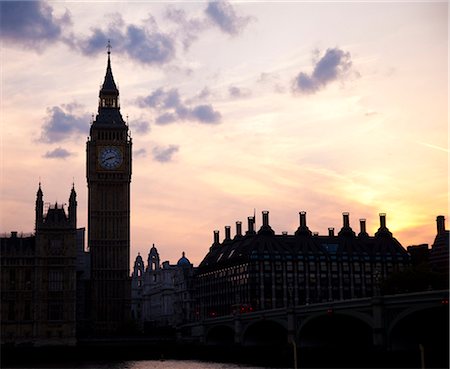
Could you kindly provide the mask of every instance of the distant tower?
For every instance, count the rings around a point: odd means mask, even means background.
[[[148,257],[148,267],[147,267],[150,271],[154,271],[159,270],[160,266],[160,259],[159,254],[154,244],[150,250]]]
[[[38,190],[36,195],[35,216],[35,230],[36,232],[40,224],[42,224],[43,218],[44,205],[43,200],[43,193],[41,187],[41,183],[39,183],[39,185]]]
[[[90,128],[90,136],[87,142],[88,221],[88,244],[91,256],[92,300],[92,315],[94,331],[101,334],[106,334],[116,332],[130,316],[130,288],[129,267],[130,245],[130,198],[131,164],[132,159],[131,150],[132,145],[127,126],[120,113],[119,92],[114,80],[111,68],[110,53],[110,47],[108,43],[108,52],[107,67],[104,82],[99,93],[98,113]]]

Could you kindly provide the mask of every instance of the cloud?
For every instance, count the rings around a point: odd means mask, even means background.
[[[60,147],[58,147],[51,151],[47,151],[45,155],[43,155],[44,158],[48,158],[65,159],[70,156],[73,156],[74,154]]]
[[[165,16],[167,20],[171,21],[177,25],[176,38],[180,40],[182,44],[185,51],[189,49],[193,42],[199,38],[199,33],[206,29],[208,25],[205,19],[198,18],[194,18],[188,19],[185,10],[175,8],[170,6],[166,10]]]
[[[219,123],[221,119],[221,115],[220,112],[214,110],[212,106],[210,105],[198,105],[192,110],[191,115],[197,120],[202,123],[211,124]]]
[[[293,82],[293,90],[296,92],[300,92],[308,94],[312,94],[323,88],[330,83],[347,75],[348,71],[351,69],[352,63],[350,53],[337,48],[329,48],[321,59],[318,60],[311,75],[303,72],[300,72]]]
[[[113,49],[126,55],[132,60],[142,64],[155,65],[167,63],[171,61],[175,56],[175,41],[171,35],[163,33],[159,31],[155,20],[151,17],[145,21],[143,25],[126,24],[119,14],[113,14],[114,19],[107,25],[106,29],[96,28],[91,28],[91,35],[85,38],[81,38],[73,42],[74,46],[79,48],[84,55],[95,55],[99,53],[103,53],[107,44],[110,39]]]
[[[182,101],[178,90],[174,89],[166,90],[162,88],[158,88],[149,95],[145,97],[139,97],[137,100],[137,105],[142,108],[151,108],[155,110],[159,113],[154,122],[159,125],[164,125],[180,121],[195,121],[204,124],[217,124],[221,122],[221,114],[213,108],[211,104],[201,104],[192,106],[186,101]]]
[[[142,148],[133,152],[133,156],[136,158],[141,157],[145,157],[147,156],[147,152],[145,148]]]
[[[236,86],[230,86],[228,90],[229,92],[230,97],[237,98],[243,98],[247,97],[251,95],[251,91],[249,89],[241,88],[240,88]]]
[[[220,28],[224,32],[231,35],[238,35],[245,28],[252,18],[250,17],[246,17],[238,16],[235,11],[231,4],[227,1],[223,0],[219,0],[217,1],[211,1],[209,2],[205,11],[206,14],[212,23]]]
[[[280,77],[277,73],[272,73],[262,72],[256,82],[262,85],[272,86],[271,87],[275,93],[282,93],[286,92],[286,88],[280,83]]]
[[[72,113],[71,109],[65,109],[55,106],[51,108],[47,108],[47,116],[42,127],[41,135],[38,141],[50,143],[59,142],[67,139],[73,136],[77,136],[81,134],[87,135],[89,131],[89,125],[90,119],[89,114],[85,114],[77,115]]]
[[[69,12],[58,18],[53,15],[53,8],[42,1],[0,1],[0,38],[7,43],[14,44],[19,44],[40,51],[50,44],[59,40],[65,27],[71,24],[71,18]]]
[[[130,122],[130,128],[135,132],[140,134],[144,134],[150,131],[150,125],[148,121],[141,119],[137,119],[139,120],[134,120]]]
[[[165,163],[171,161],[174,154],[179,151],[179,146],[175,145],[170,145],[166,147],[157,146],[152,149],[153,158],[157,161],[163,163]]]

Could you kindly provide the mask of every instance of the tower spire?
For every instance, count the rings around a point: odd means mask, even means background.
[[[125,123],[120,113],[119,91],[114,80],[111,65],[111,44],[108,39],[107,50],[107,66],[103,84],[99,92],[99,99],[98,114],[96,119],[93,123],[94,126],[98,123],[115,124],[125,126]]]
[[[111,45],[110,40],[108,40],[107,49],[107,53],[108,57],[107,62],[107,68],[105,77],[100,94],[103,92],[110,94],[119,93],[113,77],[111,66],[111,57],[110,59],[111,50],[112,46]]]

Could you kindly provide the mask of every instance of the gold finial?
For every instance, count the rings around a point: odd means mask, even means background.
[[[112,46],[111,45],[110,40],[108,40],[107,48],[108,52],[107,51],[108,55],[110,55]]]

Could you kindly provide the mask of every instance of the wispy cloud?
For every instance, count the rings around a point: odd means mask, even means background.
[[[222,0],[212,1],[209,2],[205,11],[211,22],[218,27],[222,31],[230,35],[238,35],[245,28],[252,18],[248,16],[239,16],[236,12],[232,5],[228,1]]]
[[[89,131],[89,114],[84,113],[78,114],[72,114],[74,107],[73,105],[62,105],[62,107],[56,106],[47,109],[47,116],[42,127],[41,135],[38,141],[50,143],[59,142],[67,139],[71,137],[81,135],[79,134],[87,135]]]
[[[167,90],[160,88],[145,97],[138,97],[137,102],[138,106],[142,108],[151,108],[155,110],[159,113],[154,122],[159,125],[163,125],[173,123],[179,121],[195,121],[204,124],[218,124],[221,120],[221,114],[217,111],[209,104],[203,104],[192,106],[181,99],[178,89],[172,88],[174,89]]]
[[[63,16],[59,17],[54,16],[52,7],[43,1],[0,1],[0,38],[7,43],[18,44],[40,51],[50,44],[59,40],[65,27],[71,24],[71,18],[68,11]]]
[[[251,94],[251,90],[250,90],[246,88],[238,87],[233,85],[231,86],[230,86],[228,90],[229,94],[230,97],[235,98],[242,98],[249,97]]]
[[[163,163],[170,162],[172,159],[174,154],[179,151],[179,146],[175,145],[170,145],[166,147],[158,146],[154,147],[152,151],[153,157],[156,161]]]
[[[350,53],[337,48],[328,48],[323,57],[318,60],[311,75],[306,74],[308,73],[300,72],[293,82],[293,89],[295,92],[299,92],[307,94],[311,94],[315,93],[330,83],[345,76],[351,68],[352,64]]]
[[[424,146],[437,150],[442,151],[447,153],[449,152],[448,148],[445,148],[440,146],[418,141],[417,143]]]
[[[176,34],[176,38],[180,40],[183,46],[184,50],[188,50],[192,43],[198,39],[201,32],[206,29],[208,25],[204,18],[188,18],[185,10],[176,8],[170,6],[166,9],[165,18],[168,20],[176,24],[177,25]]]
[[[66,158],[74,155],[74,154],[60,147],[58,147],[51,151],[47,151],[43,156],[44,158],[59,159],[66,159]]]

